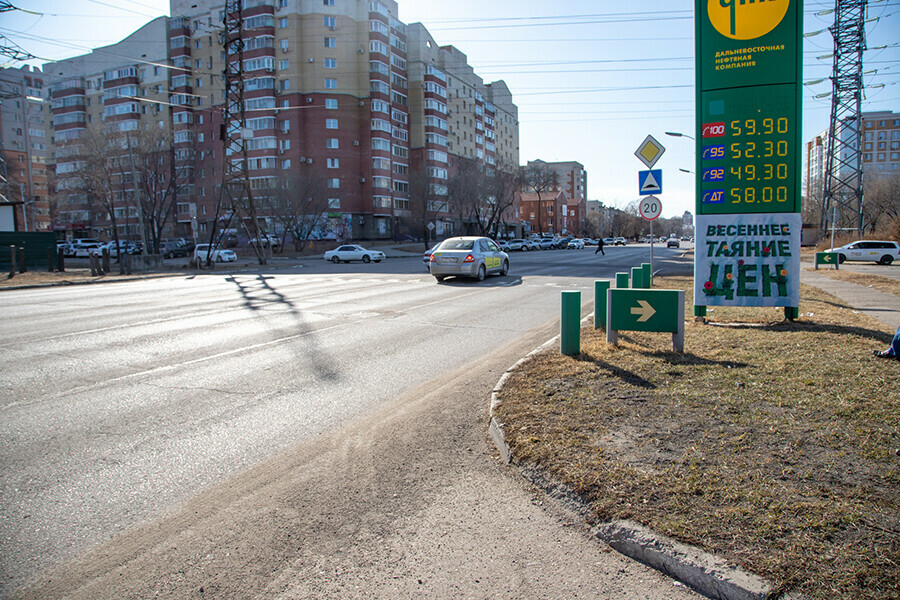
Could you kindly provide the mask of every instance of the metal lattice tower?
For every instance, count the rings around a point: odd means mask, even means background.
[[[835,0],[835,23],[830,29],[834,39],[834,62],[832,80],[833,87],[829,134],[827,146],[821,224],[821,234],[825,234],[829,222],[833,219],[834,210],[838,205],[854,217],[852,225],[861,237],[864,228],[863,207],[862,135],[861,105],[863,90],[863,54],[866,49],[865,26],[868,0]],[[838,224],[831,222],[832,231]]]
[[[247,127],[243,76],[244,54],[242,0],[226,0],[221,38],[226,60],[224,75],[225,101],[223,113],[222,138],[224,147],[223,160],[223,176],[212,239],[214,243],[216,237],[215,232],[223,203],[227,206],[228,214],[225,227],[236,217],[250,238],[260,240],[259,224],[250,181],[248,156],[245,140],[250,131]],[[260,244],[251,245],[256,251],[260,264],[265,264],[266,260]]]

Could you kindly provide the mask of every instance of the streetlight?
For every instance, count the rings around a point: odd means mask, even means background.
[[[669,136],[676,137],[685,137],[690,139],[696,141],[694,137],[690,136],[690,135],[679,132],[672,132],[666,131],[665,134]]]

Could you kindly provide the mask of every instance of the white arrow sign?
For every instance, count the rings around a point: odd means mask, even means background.
[[[634,315],[640,315],[637,322],[646,322],[657,312],[646,300],[638,300],[640,307],[632,307],[629,312]]]

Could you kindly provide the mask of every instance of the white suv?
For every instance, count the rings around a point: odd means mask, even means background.
[[[862,240],[834,249],[831,252],[837,253],[839,262],[842,263],[848,260],[855,261],[873,261],[883,265],[889,265],[895,260],[900,260],[900,244],[892,241]]]

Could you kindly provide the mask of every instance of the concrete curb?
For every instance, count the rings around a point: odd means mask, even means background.
[[[771,583],[753,574],[731,565],[722,559],[699,549],[676,541],[630,521],[616,521],[603,524],[594,529],[593,535],[620,553],[660,571],[714,600],[768,600],[776,597],[782,600],[801,600],[801,596],[777,594]],[[558,335],[543,344],[518,361],[503,373],[491,393],[489,432],[506,465],[515,462],[515,457],[506,440],[503,425],[495,416],[495,410],[500,405],[499,395],[512,373],[543,350],[558,342]],[[522,477],[549,492],[552,486],[552,497],[560,496],[567,503],[574,501],[580,503],[572,492],[560,492],[560,483],[547,481],[542,472],[529,475],[528,471],[534,468],[519,464]],[[585,509],[583,504],[578,508]]]

